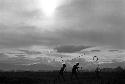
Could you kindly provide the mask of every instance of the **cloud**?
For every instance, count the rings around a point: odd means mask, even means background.
[[[14,56],[21,57],[25,57],[27,55],[16,55]]]
[[[87,31],[81,30],[80,31],[74,30],[68,30],[64,32],[63,33],[64,36],[66,41],[68,42],[69,40],[69,42],[72,41],[72,43],[76,43],[74,42],[81,44],[79,43],[83,44],[81,43],[88,44],[92,45],[90,44],[95,45],[110,45],[115,47],[116,48],[124,48],[124,33],[122,33],[122,30],[116,31],[118,30],[106,31],[99,31],[95,29],[96,30],[91,31]]]
[[[9,52],[6,54],[10,54],[15,55],[16,54],[23,55],[25,53],[18,53],[14,52],[16,53],[11,52],[13,53]]]
[[[119,52],[119,50],[109,50],[109,52]]]
[[[10,56],[5,53],[0,53],[0,61],[4,61],[10,58],[12,57]]]
[[[4,58],[8,58],[8,55],[4,54],[5,53],[0,53],[0,57],[1,59]]]
[[[13,26],[9,26],[0,24],[0,31],[1,29],[0,34],[0,46],[3,47],[14,47],[12,48],[17,47],[23,47],[37,45],[52,45],[58,43],[54,40],[58,40],[59,36],[58,38],[57,35],[50,32],[49,31],[47,35],[47,32],[41,32],[40,29],[39,31],[37,27],[31,26],[22,25],[16,26],[17,25]]]
[[[81,46],[83,45],[79,46],[69,45],[65,45],[63,46],[59,46],[54,49],[58,51],[56,52],[63,53],[74,53],[78,51],[80,51],[84,49],[91,47],[89,46]]]
[[[0,23],[0,47],[4,48],[7,47],[21,47],[37,45],[55,46],[60,45],[67,45],[71,44],[76,45],[97,45],[95,46],[102,45],[107,45],[112,46],[116,48],[125,48],[124,44],[125,42],[125,31],[125,23],[124,25],[125,19],[125,12],[124,14],[125,6],[125,1],[123,0],[67,0],[71,2],[70,4],[65,4],[57,8],[56,17],[50,18],[48,18],[44,17],[41,11],[37,6],[37,4],[38,4],[36,0],[20,0],[22,1],[16,0],[0,0],[0,18],[1,16]],[[72,49],[71,51],[68,52],[72,52]]]
[[[102,50],[91,50],[91,52],[100,52]]]
[[[37,51],[24,50],[19,50],[19,51],[23,52],[28,55],[38,55],[43,54],[41,52]]]

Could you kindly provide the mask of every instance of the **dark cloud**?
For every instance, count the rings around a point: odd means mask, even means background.
[[[6,53],[9,54],[13,54],[13,55],[17,54],[21,55],[25,53]]]
[[[84,43],[88,43],[89,45],[89,43],[95,45],[93,44],[98,45],[110,45],[117,48],[123,48],[125,47],[124,44],[124,33],[122,31],[124,30],[117,31],[119,30],[105,31],[97,31],[99,30],[87,31],[82,30],[80,31],[72,30],[68,30],[64,32],[63,33],[64,37],[65,35],[65,40],[68,41],[72,41],[72,43],[76,42],[77,43],[82,43],[80,44]]]
[[[0,53],[0,61],[1,61],[5,60],[9,58],[9,56],[4,53]]]
[[[120,50],[109,50],[109,52],[118,52]]]
[[[71,44],[76,45],[84,45],[88,44],[93,45],[107,45],[112,46],[118,48],[125,48],[125,44],[124,46],[125,40],[125,23],[124,25],[125,19],[124,11],[125,9],[125,1],[123,0],[71,0],[70,4],[63,5],[58,8],[57,7],[57,12],[56,16],[53,21],[52,19],[49,20],[48,18],[47,21],[41,12],[41,10],[34,6],[37,3],[32,3],[36,0],[23,0],[19,1],[15,0],[0,0],[0,18],[1,16],[0,25],[0,47],[22,47],[36,45],[56,46],[59,45],[67,45]],[[52,26],[50,25],[51,21],[55,23]],[[6,24],[6,26],[4,25],[2,24]]]
[[[102,50],[91,50],[91,52],[100,52]]]
[[[0,53],[0,58],[3,57],[7,57],[9,56],[3,53]]]
[[[27,55],[16,55],[14,56],[21,57],[25,57]]]
[[[65,45],[63,46],[59,46],[54,49],[58,51],[56,52],[63,53],[72,53],[83,50],[83,49],[90,48],[90,46],[81,46],[83,45],[79,46],[69,45]]]
[[[47,32],[43,33],[45,32],[41,33],[41,31],[37,30],[37,27],[31,26],[27,26],[24,24],[23,24],[20,26],[9,26],[0,24],[0,31],[1,29],[0,34],[0,46],[3,47],[23,47],[35,45],[52,45],[57,43],[58,42],[58,38],[59,38],[61,37],[56,37],[56,35],[50,32],[49,31],[47,35]]]

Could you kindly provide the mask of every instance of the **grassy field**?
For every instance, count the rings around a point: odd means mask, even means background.
[[[67,72],[64,74],[66,81],[60,80],[56,80],[58,73],[59,72],[0,72],[0,84],[125,84],[125,72],[101,72],[100,74],[100,78],[97,78],[95,72],[80,72],[78,73],[79,79],[80,80],[75,79],[75,77],[72,81],[70,78],[71,74],[70,72]]]

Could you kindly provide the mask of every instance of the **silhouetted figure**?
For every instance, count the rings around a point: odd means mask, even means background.
[[[96,78],[99,79],[100,77],[99,72],[100,74],[100,70],[99,66],[98,66],[95,71],[96,75]]]
[[[63,74],[66,68],[66,64],[63,64],[63,68],[62,66],[59,72],[58,78],[60,79],[61,76],[65,82],[64,74],[63,76]]]
[[[79,64],[80,63],[76,63],[73,67],[72,70],[71,79],[71,81],[74,75],[77,80],[78,80],[78,75],[77,74],[78,70],[79,66],[78,68]]]

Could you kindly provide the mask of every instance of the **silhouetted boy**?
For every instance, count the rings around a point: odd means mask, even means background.
[[[63,76],[63,74],[65,70],[66,66],[66,64],[63,64],[63,68],[62,66],[61,69],[60,69],[58,78],[60,79],[61,76],[65,82],[64,74]]]
[[[79,66],[78,68],[79,64],[80,63],[76,63],[73,67],[72,70],[71,79],[71,81],[74,75],[77,80],[78,80],[78,75],[77,74],[78,70]]]
[[[99,72],[100,74],[100,70],[99,66],[98,66],[95,71],[96,75],[96,78],[99,79],[100,77]]]

